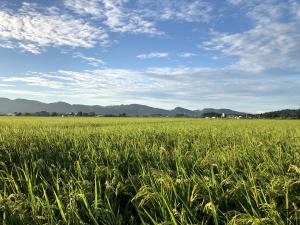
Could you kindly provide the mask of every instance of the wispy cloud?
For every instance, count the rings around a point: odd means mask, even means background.
[[[127,9],[123,6],[128,2],[123,0],[116,1],[106,0],[102,0],[102,1],[104,8],[104,15],[106,16],[106,20],[104,23],[109,27],[115,32],[119,32],[140,33],[144,33],[160,35],[164,33],[158,31],[153,23],[142,18],[138,13]]]
[[[54,96],[54,94],[48,93],[44,93],[36,91],[17,90],[15,89],[0,89],[0,93],[5,94],[15,94],[25,96],[36,96],[41,97]]]
[[[15,85],[11,84],[1,84],[0,82],[0,87],[15,87]]]
[[[238,4],[242,3],[243,0],[227,0],[228,2],[234,5],[240,5]]]
[[[189,74],[189,75],[198,74],[206,74],[216,70],[210,68],[200,67],[151,67],[146,70],[147,73],[155,75],[170,76],[181,76]]]
[[[158,1],[140,0],[140,6],[144,8],[144,15],[151,17],[157,20],[180,20],[188,22],[207,22],[211,19],[212,15],[211,13],[213,9],[213,5],[209,1],[199,0],[190,0],[192,1],[178,0],[175,1],[171,0]]]
[[[64,86],[63,83],[57,81],[46,79],[48,78],[37,76],[19,76],[15,77],[0,77],[0,81],[4,82],[15,83],[25,83],[31,86],[36,86],[43,87],[54,88],[56,89],[61,88]]]
[[[189,58],[197,56],[197,54],[190,52],[182,52],[184,53],[179,53],[178,56],[184,58]]]
[[[299,62],[300,54],[300,22],[293,10],[296,5],[299,6],[300,4],[292,1],[288,2],[294,4],[284,4],[286,5],[271,3],[266,4],[265,2],[249,5],[249,11],[248,15],[255,23],[254,27],[244,32],[231,34],[215,32],[212,40],[203,43],[203,46],[210,50],[212,50],[223,53],[224,56],[233,57],[237,58],[237,62],[231,67],[245,71],[250,71],[258,73],[261,73],[267,70],[271,70],[279,72],[300,71],[300,66]],[[287,21],[282,22],[283,15],[288,16]]]
[[[102,9],[101,2],[100,0],[65,0],[64,3],[67,7],[75,11],[76,13],[81,14],[86,14],[91,15],[96,17],[100,17],[103,11]]]
[[[155,35],[162,35],[164,32],[157,30],[155,23],[150,20],[144,19],[140,11],[130,9],[125,5],[129,2],[125,0],[110,1],[112,0],[65,0],[65,6],[71,9],[77,13],[83,15],[92,15],[96,19],[109,28],[107,29],[111,32],[129,33],[142,34],[140,33]]]
[[[261,74],[258,78],[254,73],[250,72],[245,73],[241,76],[241,71],[233,69],[217,69],[197,67],[155,67],[141,71],[109,68],[84,71],[60,71],[48,73],[38,73],[30,74],[26,77],[11,77],[6,79],[2,79],[2,84],[14,84],[18,81],[22,84],[15,87],[15,91],[23,91],[23,88],[29,87],[33,85],[37,88],[46,86],[52,90],[46,93],[55,94],[59,97],[64,96],[83,100],[87,99],[94,104],[111,104],[111,101],[122,103],[133,102],[148,103],[155,103],[154,106],[163,107],[174,107],[175,102],[184,106],[191,105],[195,108],[208,107],[225,107],[245,110],[250,111],[260,108],[262,110],[270,110],[286,106],[299,104],[300,93],[299,90],[300,81],[291,77],[287,77],[281,76],[274,80],[272,74]],[[37,79],[36,76],[40,76],[41,80]],[[39,91],[43,94],[43,89]]]
[[[102,66],[106,64],[103,60],[96,58],[92,57],[88,57],[78,52],[73,54],[73,58],[77,58],[82,60],[88,62],[88,64],[93,66],[96,67]]]
[[[64,14],[58,7],[47,7],[43,8],[33,3],[22,3],[22,7],[14,11],[3,8],[0,11],[0,39],[3,43],[1,45],[2,47],[17,48],[36,54],[41,53],[45,47],[61,47],[65,46],[90,48],[98,44],[106,44],[108,40],[108,34],[101,28],[93,26],[80,19],[77,19],[68,14]]]
[[[167,20],[181,20],[187,22],[205,22],[209,21],[211,17],[211,13],[213,9],[213,5],[207,1],[201,0],[194,0],[188,1],[182,0],[172,1],[174,0],[156,1],[140,0],[132,3],[126,0],[118,0],[114,1],[108,0],[65,0],[65,5],[77,13],[83,15],[91,15],[95,18],[97,18],[107,26],[109,27],[110,31],[114,32],[129,33],[142,33],[154,35],[162,35],[165,33],[157,29],[156,25],[156,21]],[[134,9],[129,7],[130,3]]]
[[[165,58],[169,56],[169,53],[165,52],[151,52],[153,53],[144,54],[140,54],[136,56],[137,58],[141,59],[145,59],[160,58]]]
[[[3,6],[0,10],[0,38],[1,42],[0,47],[5,48],[18,48],[25,52],[30,52],[34,54],[39,54],[46,50],[47,47],[55,47],[59,48],[66,47],[76,48],[77,47],[90,48],[98,46],[106,46],[113,41],[109,37],[109,33],[118,33],[147,34],[153,36],[157,36],[165,35],[164,31],[158,29],[157,22],[164,20],[181,20],[187,22],[206,22],[211,18],[212,4],[203,0],[192,0],[190,3],[184,0],[174,1],[168,0],[163,2],[142,0],[132,3],[126,0],[63,0],[64,4],[55,6],[42,6],[36,3],[22,2],[20,7],[14,9]]]

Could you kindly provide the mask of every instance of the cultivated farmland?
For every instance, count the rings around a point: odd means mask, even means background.
[[[153,118],[60,118],[0,117],[0,224],[97,224],[114,225],[137,224],[178,224],[300,224],[300,121],[284,120],[229,120]]]

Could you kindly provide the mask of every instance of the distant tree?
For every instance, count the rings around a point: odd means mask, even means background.
[[[91,112],[90,111],[89,116],[93,116],[92,117],[96,116],[96,113],[95,112]]]
[[[37,113],[39,117],[40,116],[49,116],[50,114],[46,111],[41,111]]]
[[[162,117],[164,115],[160,114],[151,114],[151,117]]]
[[[176,114],[175,117],[179,117],[180,118],[185,117],[185,114]]]
[[[285,109],[287,110],[276,111],[264,113],[255,115],[256,118],[262,118],[279,119],[300,119],[300,109],[296,110],[291,110]]]
[[[52,112],[51,111],[50,116],[57,117],[58,115],[58,113],[56,112]]]
[[[104,117],[116,117],[116,115],[112,114],[105,114]]]
[[[201,116],[204,117],[212,117],[221,118],[222,114],[221,113],[211,112],[207,112],[209,113],[205,113]]]
[[[76,116],[81,117],[83,116],[83,114],[80,110],[79,112],[77,112]]]

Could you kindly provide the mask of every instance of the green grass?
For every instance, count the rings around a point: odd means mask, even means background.
[[[144,118],[50,118],[0,117],[0,224],[101,224],[110,225],[143,224],[179,225],[194,224],[300,224],[300,121],[277,120],[216,120],[200,119]]]

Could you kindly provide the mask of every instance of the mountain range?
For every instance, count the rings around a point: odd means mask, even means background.
[[[223,113],[233,115],[244,115],[245,113],[232,110],[228,109],[220,109],[208,108],[200,110],[191,110],[179,107],[177,107],[171,110],[162,109],[138,104],[120,105],[106,106],[92,105],[70,104],[64,102],[46,103],[41,102],[32,100],[22,99],[17,99],[13,100],[6,98],[0,98],[0,113],[3,114],[16,112],[27,113],[32,113],[44,111],[51,112],[63,113],[74,112],[74,113],[78,112],[89,113],[93,112],[98,115],[115,115],[126,114],[126,116],[179,116],[198,117],[204,114],[209,113]]]

